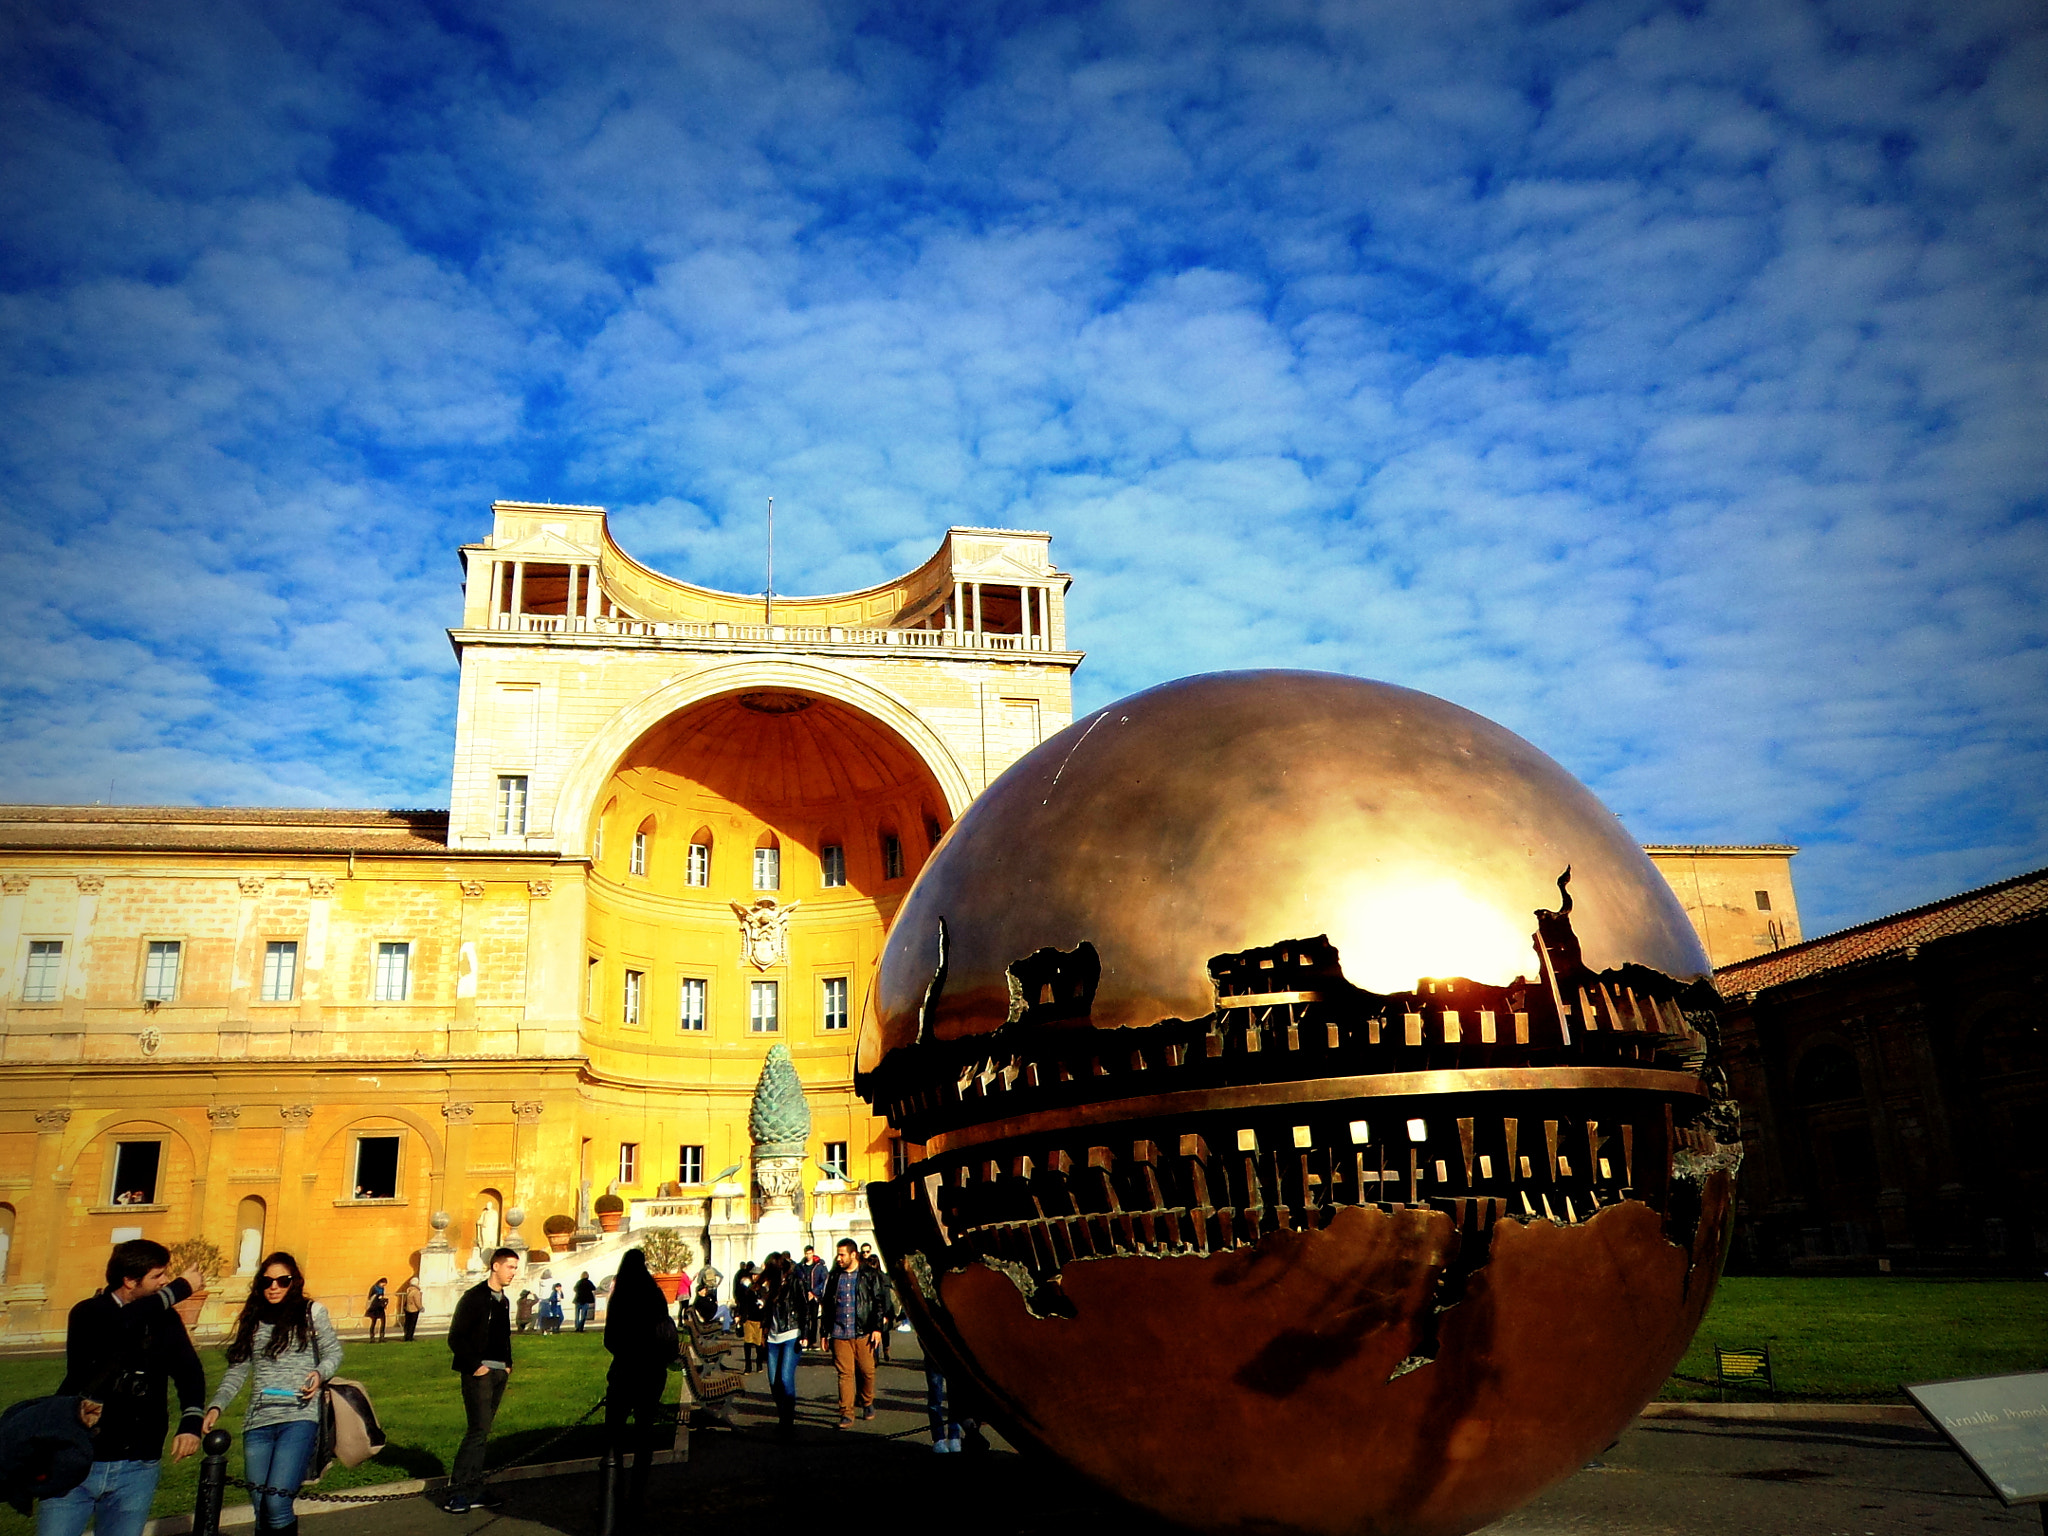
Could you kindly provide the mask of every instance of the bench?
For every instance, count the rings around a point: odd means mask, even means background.
[[[679,1425],[687,1421],[689,1408],[693,1407],[724,1427],[731,1428],[730,1411],[732,1399],[745,1388],[745,1377],[741,1372],[715,1369],[696,1348],[693,1341],[686,1337],[682,1355],[683,1389],[688,1402],[678,1405]]]
[[[684,1338],[706,1360],[714,1359],[731,1349],[738,1340],[732,1335],[720,1333],[714,1326],[702,1323],[695,1313],[686,1309],[682,1317],[682,1330]]]

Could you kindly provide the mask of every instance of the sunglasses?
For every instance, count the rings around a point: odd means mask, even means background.
[[[262,1276],[262,1287],[267,1290],[274,1288],[289,1288],[292,1282],[290,1276],[266,1276]]]

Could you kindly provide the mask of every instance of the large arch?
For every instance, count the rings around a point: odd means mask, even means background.
[[[815,694],[862,712],[895,733],[929,770],[946,798],[949,818],[957,818],[975,794],[963,768],[940,737],[904,701],[872,683],[803,661],[757,659],[719,665],[664,684],[618,711],[586,743],[564,781],[555,808],[554,829],[563,858],[588,858],[595,806],[613,772],[637,742],[666,719],[706,700],[741,691],[763,689]]]

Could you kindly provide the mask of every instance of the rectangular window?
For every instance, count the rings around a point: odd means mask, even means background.
[[[823,981],[823,1028],[828,1031],[845,1031],[848,1027],[848,980],[844,978],[828,978]]]
[[[601,1001],[601,961],[595,958],[587,959],[584,1010],[587,1016],[594,1018],[598,1017]]]
[[[30,1003],[47,1003],[59,1001],[63,950],[63,941],[48,941],[32,941],[29,946],[23,985],[23,1001]]]
[[[828,1141],[824,1143],[822,1160],[830,1175],[843,1180],[847,1177],[848,1159],[848,1143],[844,1141]]]
[[[409,942],[379,942],[377,949],[372,1001],[401,1002],[409,997],[411,946]]]
[[[780,848],[761,847],[754,850],[753,876],[753,889],[769,891],[780,889]]]
[[[1769,892],[1765,890],[1758,890],[1754,892],[1757,911],[1768,912],[1772,910]]]
[[[701,1032],[707,1029],[707,983],[705,979],[685,977],[680,982],[679,1026],[683,1031]]]
[[[142,994],[145,1001],[170,1001],[177,995],[182,949],[180,941],[148,941]]]
[[[605,832],[605,823],[601,816],[595,827],[593,841],[593,862],[601,862],[604,854]]]
[[[629,871],[632,875],[644,877],[647,873],[648,863],[648,834],[643,830],[635,833],[633,838],[629,863]]]
[[[354,1199],[397,1199],[400,1138],[396,1135],[364,1135],[357,1138],[354,1183]]]
[[[527,828],[528,776],[502,776],[498,777],[499,821],[498,831],[502,835],[525,835]]]
[[[619,1151],[618,1180],[621,1184],[630,1185],[637,1182],[638,1143],[621,1143]]]
[[[260,996],[263,1002],[289,1002],[295,997],[298,945],[296,941],[268,941],[266,946]]]
[[[779,1031],[779,984],[775,981],[757,981],[750,982],[750,1026],[753,1033],[774,1033]]]
[[[689,845],[686,868],[686,886],[708,887],[711,852],[710,845],[694,842]]]
[[[892,1177],[900,1178],[908,1171],[909,1159],[907,1144],[901,1136],[892,1137],[890,1144]]]
[[[642,1021],[642,995],[644,984],[644,972],[629,969],[624,972],[624,984],[622,1000],[622,1015],[623,1023],[630,1026],[638,1026]]]
[[[884,835],[882,839],[882,848],[885,879],[897,879],[903,875],[903,859],[900,839],[893,833]]]
[[[678,1182],[685,1186],[701,1185],[704,1181],[704,1148],[700,1145],[685,1144],[679,1147],[678,1168]]]
[[[157,1203],[157,1187],[162,1148],[161,1141],[117,1142],[108,1200],[108,1204],[129,1205],[153,1205]]]
[[[847,883],[844,851],[842,845],[828,844],[821,849],[821,882],[823,887],[830,888],[844,887]]]

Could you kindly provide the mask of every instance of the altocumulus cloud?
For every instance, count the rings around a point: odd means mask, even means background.
[[[1408,4],[805,5],[42,5],[0,20],[0,507],[9,565],[0,794],[25,799],[437,804],[445,794],[457,543],[480,533],[493,495],[605,502],[633,550],[690,580],[758,588],[761,499],[777,496],[782,588],[844,590],[906,569],[954,521],[1049,527],[1072,571],[1083,705],[1195,669],[1255,665],[1332,667],[1432,690],[1503,720],[1589,779],[1644,840],[1794,840],[1814,931],[2048,861],[2046,300],[2048,23],[2033,4],[1471,4],[1438,16]]]

